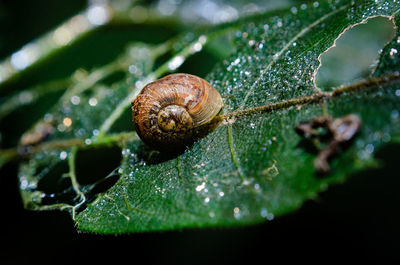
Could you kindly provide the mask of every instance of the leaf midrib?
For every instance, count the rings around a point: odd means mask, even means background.
[[[352,92],[374,86],[378,89],[382,89],[391,83],[400,81],[400,73],[393,73],[395,74],[384,75],[377,78],[369,79],[355,83],[351,85],[339,87],[330,92],[318,92],[308,96],[299,97],[264,105],[241,110],[239,109],[232,112],[215,117],[213,122],[219,123],[223,121],[229,124],[233,123],[238,118],[256,113],[265,113],[273,111],[287,109],[293,106],[302,105],[319,102],[323,100],[329,100],[335,97],[341,96],[348,92]],[[89,145],[85,144],[83,139],[79,138],[75,138],[60,140],[48,141],[33,147],[28,155],[30,155],[47,150],[52,150],[63,149],[76,146],[80,148],[90,149],[117,144],[122,141],[126,141],[135,137],[140,140],[134,132],[122,132],[117,134],[108,135],[98,138]],[[12,158],[19,156],[23,157],[24,155],[19,153],[18,147],[0,150],[0,154],[9,156]]]

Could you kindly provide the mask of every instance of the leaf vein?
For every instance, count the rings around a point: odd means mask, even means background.
[[[345,5],[340,8],[324,15],[303,29],[290,40],[288,42],[280,51],[273,56],[271,62],[261,71],[260,75],[253,84],[245,96],[245,97],[242,103],[239,107],[238,110],[243,109],[249,97],[254,91],[255,88],[261,80],[267,71],[269,71],[275,62],[279,59],[283,52],[285,52],[294,42],[307,33],[314,27],[316,26],[331,16],[345,9],[348,5]]]

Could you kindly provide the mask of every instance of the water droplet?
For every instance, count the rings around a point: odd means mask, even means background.
[[[274,215],[272,213],[268,213],[267,217],[266,215],[267,220],[269,220],[270,221],[274,219]]]
[[[24,91],[19,94],[18,98],[20,102],[20,103],[25,104],[30,103],[33,99],[33,95],[32,93],[28,91]]]
[[[196,52],[201,51],[203,45],[199,42],[196,42],[193,46],[193,50]]]
[[[392,47],[389,53],[390,56],[393,56],[397,54],[398,53],[397,49],[393,48]]]
[[[66,130],[66,126],[64,124],[60,124],[57,126],[57,130],[61,132],[64,132]]]
[[[52,122],[54,117],[53,116],[52,114],[48,113],[44,115],[44,121],[48,123]]]
[[[233,210],[234,216],[236,219],[240,218],[241,214],[240,213],[240,208],[239,207],[235,207]]]
[[[80,97],[75,95],[76,96],[72,96],[70,100],[73,105],[78,105],[80,102]]]
[[[99,103],[98,102],[96,98],[92,97],[93,98],[90,98],[88,102],[90,106],[94,107],[95,106]]]
[[[389,133],[384,133],[382,137],[382,141],[385,142],[389,142],[391,139],[391,137]]]
[[[399,113],[398,110],[392,110],[391,115],[391,119],[397,119],[399,117]]]
[[[72,121],[71,118],[67,117],[66,116],[63,120],[63,124],[67,127],[70,127],[72,125]]]
[[[372,144],[368,144],[365,149],[367,153],[372,154],[374,150],[374,145]]]
[[[62,153],[61,151],[59,156],[61,160],[65,160],[66,159],[68,155],[66,151],[62,151]]]
[[[128,71],[132,74],[136,74],[137,70],[138,70],[136,66],[133,64],[128,67]]]
[[[262,208],[260,212],[260,215],[264,218],[266,218],[268,214],[268,210],[266,208]]]
[[[195,191],[199,191],[198,192],[203,190],[205,188],[205,184],[206,184],[204,181],[203,183],[199,185],[195,188],[197,190]]]
[[[27,188],[29,184],[29,183],[25,177],[21,177],[20,180],[20,188],[23,190]]]
[[[102,25],[106,23],[109,20],[110,16],[107,6],[103,5],[94,5],[90,7],[89,6],[88,12],[87,10],[86,16],[89,22],[94,25]]]
[[[168,62],[168,67],[170,70],[174,70],[178,68],[184,61],[184,57],[182,56],[177,56],[175,57]]]
[[[28,44],[28,45],[24,47],[20,50],[16,52],[11,55],[10,63],[15,69],[20,70],[24,69],[30,65],[36,60],[39,55],[37,48],[38,48],[36,45],[32,44]]]

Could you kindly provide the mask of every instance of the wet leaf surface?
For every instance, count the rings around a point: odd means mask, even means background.
[[[181,46],[164,63],[154,66],[154,62],[163,54],[161,45],[136,44],[128,54],[133,55],[127,66],[129,75],[109,85],[100,79],[89,83],[93,71],[83,78],[88,84],[86,89],[69,89],[60,101],[45,117],[52,120],[56,130],[49,140],[49,147],[36,150],[27,162],[22,163],[19,173],[21,191],[26,207],[34,209],[66,209],[71,211],[79,229],[99,233],[125,233],[198,227],[244,225],[269,220],[299,208],[305,200],[316,198],[318,192],[324,191],[330,184],[343,182],[351,173],[376,165],[373,155],[379,147],[396,139],[400,131],[399,113],[400,93],[397,50],[400,49],[399,34],[383,49],[370,81],[365,80],[355,85],[324,91],[314,85],[314,80],[319,64],[319,58],[345,30],[374,16],[384,16],[398,24],[399,4],[395,1],[320,1],[294,6],[285,10],[260,14],[210,28],[208,33],[197,33],[177,39],[171,47]],[[157,152],[149,149],[132,133],[126,133],[130,126],[113,127],[120,118],[129,122],[129,102],[145,83],[170,71],[179,71],[179,67],[186,59],[213,43],[215,36],[231,36],[234,52],[215,66],[205,78],[221,93],[224,100],[224,121],[216,130],[186,149],[184,153],[177,155]],[[317,176],[313,163],[317,154],[305,146],[295,130],[296,125],[322,115],[338,118],[350,114],[356,114],[362,121],[361,131],[349,148],[335,157],[330,163],[331,172],[323,178]],[[121,165],[115,170],[120,178],[106,191],[89,197],[88,186],[76,186],[75,166],[76,150],[115,145],[121,148],[122,158]],[[43,200],[48,194],[38,189],[40,182],[58,163],[68,163],[68,169],[54,177],[69,179],[76,196],[47,204]],[[73,144],[73,149],[64,147]]]

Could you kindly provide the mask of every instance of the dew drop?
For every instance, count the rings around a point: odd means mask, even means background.
[[[44,121],[48,123],[52,122],[54,117],[53,116],[52,114],[48,113],[44,115]]]
[[[202,44],[200,42],[196,42],[193,46],[193,50],[196,52],[201,51],[202,47]]]
[[[365,149],[367,153],[372,154],[374,150],[374,145],[372,144],[368,144]]]
[[[57,126],[57,130],[61,132],[64,132],[66,130],[66,126],[64,124],[60,124]]]
[[[132,74],[136,74],[137,70],[138,70],[136,66],[132,64],[132,66],[131,64],[128,68],[128,71]]]
[[[19,94],[18,98],[20,102],[20,103],[25,104],[30,103],[33,99],[33,95],[32,93],[28,91],[24,91]]]
[[[184,57],[182,56],[178,56],[174,57],[168,64],[168,68],[171,70],[174,70],[178,68],[184,61]]]
[[[88,10],[86,16],[90,23],[94,25],[102,25],[106,23],[109,20],[110,16],[107,6],[103,5],[92,5]]]
[[[71,118],[67,117],[66,116],[63,120],[63,122],[64,126],[69,127],[72,125],[72,121]]]
[[[88,102],[90,106],[94,107],[95,106],[99,103],[98,102],[96,98],[92,97],[93,98],[90,98]]]
[[[397,49],[393,48],[392,47],[389,53],[390,56],[393,56],[397,54],[398,53]]]
[[[239,219],[241,215],[240,212],[240,208],[238,207],[234,207],[233,211],[234,215],[235,218],[238,219]]]
[[[262,208],[260,212],[261,217],[266,218],[268,214],[268,210],[266,208]]]
[[[195,188],[197,190],[195,191],[199,191],[198,192],[203,190],[205,188],[205,184],[206,184],[204,181],[203,183],[199,185]]]
[[[72,96],[70,100],[73,105],[78,105],[80,102],[80,97],[75,95],[76,96]]]
[[[399,117],[399,113],[398,110],[392,110],[391,115],[391,119],[397,119]]]
[[[382,137],[382,141],[386,143],[390,141],[391,139],[391,137],[389,133],[384,133]]]
[[[65,160],[66,159],[68,155],[66,151],[62,151],[62,153],[61,151],[59,156],[61,160]]]

